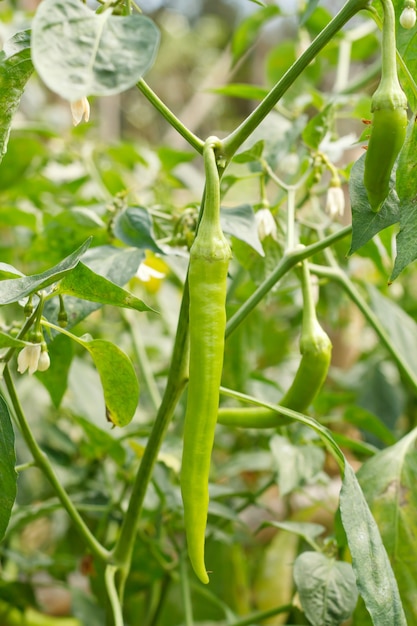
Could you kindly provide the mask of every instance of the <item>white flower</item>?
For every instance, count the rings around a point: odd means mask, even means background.
[[[271,212],[267,207],[258,211],[255,215],[256,220],[258,228],[258,236],[261,241],[270,236],[276,240],[277,238],[277,227],[273,216]]]
[[[143,282],[149,282],[153,278],[160,279],[164,278],[165,274],[158,271],[148,265],[144,262],[142,262],[139,267],[136,274],[137,278]]]
[[[30,375],[37,371],[40,358],[41,354],[41,343],[38,344],[30,344],[24,347],[19,353],[17,358],[18,366],[18,372],[22,374],[28,369]]]
[[[326,212],[332,217],[343,216],[345,207],[345,198],[343,190],[340,186],[330,186],[328,190],[326,204]]]
[[[89,121],[90,113],[90,105],[87,98],[85,96],[79,100],[71,102],[71,108],[72,118],[74,126],[76,126],[84,119],[85,123]]]
[[[39,359],[38,364],[38,368],[37,366],[38,371],[43,372],[47,370],[49,368],[50,364],[50,358],[47,350],[42,350]]]
[[[416,22],[416,12],[415,8],[411,7],[405,7],[401,14],[400,19],[400,23],[403,28],[407,29],[411,29],[415,26]]]

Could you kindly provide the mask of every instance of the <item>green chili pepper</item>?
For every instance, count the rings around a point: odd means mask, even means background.
[[[365,159],[364,182],[371,208],[375,212],[379,211],[389,192],[390,177],[395,162],[405,140],[407,124],[407,99],[398,81],[396,61],[395,20],[395,14],[391,0],[382,0],[384,15],[382,34],[382,64],[381,81],[372,98],[371,107],[373,114],[370,139]]]
[[[300,350],[302,357],[294,379],[290,387],[278,404],[282,406],[302,413],[307,409],[318,393],[326,379],[331,359],[332,344],[328,336],[318,322],[311,288],[311,284],[307,260],[302,262],[302,287],[304,307],[303,312],[302,332],[300,342]],[[292,420],[280,413],[263,407],[233,408],[219,408],[218,422],[224,425],[251,428],[272,428],[284,425]]]
[[[210,465],[219,401],[219,391],[223,362],[226,317],[225,308],[227,273],[231,252],[230,247],[222,232],[220,224],[220,186],[215,151],[221,142],[215,138],[208,138],[204,148],[204,157],[206,180],[204,211],[195,240],[191,248],[188,278],[190,299],[189,316],[190,338],[190,352],[188,398],[185,419],[181,479],[181,484],[188,552],[195,573],[204,584],[209,582],[204,560],[205,533],[209,501],[208,486]]]

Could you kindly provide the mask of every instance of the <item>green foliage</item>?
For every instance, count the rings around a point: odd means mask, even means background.
[[[1,431],[0,442],[0,479],[1,485],[0,508],[0,538],[3,539],[5,533],[8,525],[13,505],[16,497],[17,485],[17,475],[15,471],[15,462],[16,464],[14,434],[7,404],[2,396],[0,396],[0,427]]]
[[[0,54],[0,115],[1,119],[0,132],[0,163],[7,150],[8,141],[13,117],[17,110],[27,82],[33,72],[33,68],[30,56],[30,35],[28,31],[24,31],[15,35],[12,39],[7,42]]]
[[[32,57],[35,68],[49,88],[68,100],[75,101],[90,95],[108,96],[125,90],[133,86],[150,67],[154,60],[159,41],[159,33],[153,21],[143,15],[134,15],[127,18],[113,16],[110,9],[99,14],[93,12],[86,6],[76,0],[45,0],[39,8],[33,21],[32,36]]]
[[[349,619],[354,626],[396,626],[415,622],[415,551],[417,382],[415,228],[415,115],[411,115],[406,143],[391,173],[388,196],[379,213],[372,212],[364,186],[364,159],[360,145],[370,133],[359,120],[370,116],[370,104],[379,70],[380,34],[367,15],[350,22],[368,3],[364,0],[350,0],[335,17],[313,0],[286,16],[281,8],[257,0],[242,7],[217,0],[206,13],[199,2],[174,11],[164,4],[150,17],[139,13],[134,2],[119,0],[92,8],[80,0],[45,0],[22,20],[19,3],[5,0],[0,7],[6,42],[0,56],[0,423],[1,427],[0,622],[6,625],[142,624],[148,626],[207,623],[337,625]],[[187,556],[180,477],[189,364],[189,253],[204,206],[203,146],[213,131],[223,138],[214,141],[213,174],[221,189],[220,223],[234,254],[228,269],[226,301],[214,319],[209,315],[213,302],[200,279],[193,282],[192,298],[202,297],[212,333],[194,323],[192,339],[206,345],[227,313],[225,352],[217,360],[223,376],[212,456],[185,477],[191,493],[200,488],[209,494],[206,534],[200,533],[211,583],[201,590]],[[300,263],[308,276],[312,315],[333,341],[332,362],[321,390],[295,411],[319,367],[312,358],[309,380],[300,380],[300,335],[307,312],[300,283]],[[403,4],[395,2],[399,77],[412,112],[416,101],[414,31],[405,31],[398,23]],[[113,95],[111,99],[91,98],[91,122],[72,129],[70,106],[54,94],[72,102],[91,96]],[[43,612],[53,610],[43,582],[66,598],[59,619]],[[205,387],[200,359],[193,359],[191,376]],[[195,392],[189,426],[194,431],[201,397]],[[30,358],[34,376],[16,371],[23,358]],[[300,382],[301,395],[285,404],[294,381]],[[142,78],[152,67],[152,89]],[[371,12],[380,27],[382,10]]]

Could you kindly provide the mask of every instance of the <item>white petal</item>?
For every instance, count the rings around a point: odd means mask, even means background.
[[[140,265],[136,274],[137,278],[143,282],[147,282],[154,278],[161,279],[166,275],[158,271],[149,266],[143,261]]]
[[[41,352],[41,344],[31,344],[24,347],[19,353],[17,358],[18,364],[18,372],[23,374],[28,368],[29,374],[32,374],[38,370],[38,364]]]

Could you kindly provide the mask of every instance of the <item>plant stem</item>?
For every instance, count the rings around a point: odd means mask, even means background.
[[[114,622],[114,626],[124,626],[123,616],[120,602],[117,593],[115,583],[115,576],[117,572],[117,568],[113,565],[107,565],[105,572],[105,583],[108,596],[112,610],[113,614]]]
[[[226,327],[226,337],[228,337],[285,274],[300,262],[316,253],[321,251],[350,234],[351,230],[351,226],[347,226],[321,240],[303,248],[292,249],[286,252],[276,268],[272,273],[255,291],[233,316],[228,321]]]
[[[380,87],[392,90],[393,83],[400,89],[397,72],[396,57],[396,35],[395,14],[394,7],[391,0],[381,0],[381,4],[383,9],[384,15],[382,27],[382,57],[381,80]]]
[[[253,396],[225,388],[220,386],[220,393],[222,394],[256,406],[260,406],[271,410],[277,414],[276,424],[271,420],[270,428],[280,427],[280,421],[279,412],[286,416],[309,427],[317,433],[323,442],[326,448],[332,455],[336,461],[343,477],[345,469],[345,457],[334,439],[330,430],[314,419],[299,412],[287,408],[280,405],[276,405],[262,401]]]
[[[378,318],[369,306],[351,280],[340,267],[329,267],[310,264],[310,270],[318,276],[331,279],[339,283],[359,309],[377,334],[381,342],[389,352],[397,364],[401,372],[417,393],[417,377],[411,369],[406,361],[401,355],[394,344]]]
[[[181,587],[182,603],[184,610],[184,626],[193,626],[194,623],[192,607],[190,592],[190,587],[185,555],[183,552],[180,557],[180,577]]]
[[[309,47],[295,62],[250,115],[246,118],[244,122],[229,135],[223,142],[224,156],[229,160],[242,144],[259,125],[262,121],[272,110],[296,79],[305,69],[317,55],[327,43],[331,41],[338,32],[354,15],[368,6],[368,0],[348,0],[339,12],[319,34],[314,40]]]
[[[154,107],[168,122],[199,154],[203,153],[204,142],[187,128],[163,102],[148,85],[142,78],[137,82],[137,87]]]
[[[120,569],[119,598],[123,598],[125,583],[129,572],[138,525],[143,503],[160,447],[178,401],[188,380],[188,318],[189,298],[187,281],[184,288],[177,331],[166,388],[138,471],[136,476],[128,506],[117,542],[112,552],[113,559]]]
[[[60,483],[46,455],[39,447],[32,433],[21,405],[12,379],[7,365],[3,372],[4,379],[15,414],[21,431],[27,445],[37,465],[48,479],[66,511],[72,520],[79,533],[81,534],[93,554],[100,560],[108,563],[110,559],[110,554],[96,539],[87,526],[74,506],[67,493]]]

